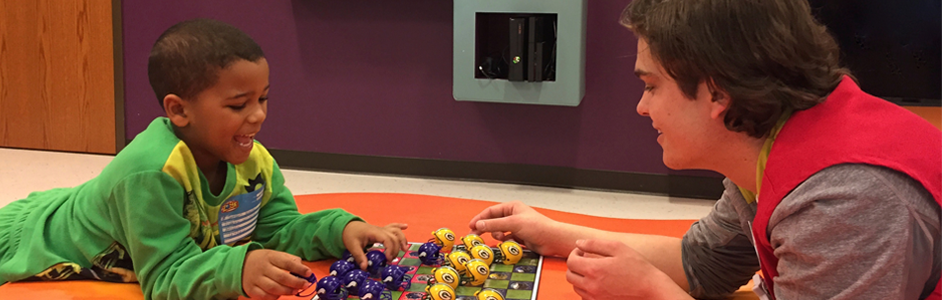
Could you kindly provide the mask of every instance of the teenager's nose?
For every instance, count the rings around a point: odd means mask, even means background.
[[[648,98],[646,96],[642,96],[637,105],[636,108],[637,113],[642,116],[649,116],[648,105],[646,98]]]

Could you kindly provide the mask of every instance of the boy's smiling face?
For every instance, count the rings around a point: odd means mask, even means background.
[[[209,173],[216,169],[221,160],[234,164],[240,164],[246,161],[254,145],[254,137],[259,132],[267,114],[267,100],[269,89],[269,67],[266,59],[262,58],[257,61],[238,60],[225,69],[219,70],[216,84],[198,94],[195,99],[183,100],[175,95],[168,95],[165,99],[165,109],[170,119],[178,129],[178,136],[185,142],[192,152],[197,164],[204,173]]]

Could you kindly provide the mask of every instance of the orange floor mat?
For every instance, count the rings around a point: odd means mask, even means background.
[[[423,242],[429,240],[431,231],[443,227],[451,228],[460,236],[469,232],[469,220],[485,208],[497,203],[484,201],[423,195],[379,193],[340,193],[296,196],[299,212],[310,212],[332,208],[342,208],[378,226],[393,222],[402,222],[410,225],[405,234],[411,242]],[[139,285],[80,281],[76,282],[51,282],[11,283],[0,286],[0,295],[10,299],[54,299],[58,300],[143,299]],[[555,220],[607,230],[681,237],[695,220],[644,220],[604,218],[544,209],[537,210]],[[564,260],[559,258],[546,258],[538,292],[538,299],[579,299],[565,279],[566,266]],[[326,275],[332,260],[307,263],[319,278]],[[757,299],[754,293],[744,287],[734,295],[734,299]],[[485,234],[485,241],[491,245],[498,243]],[[282,297],[282,299],[303,299],[294,297]]]

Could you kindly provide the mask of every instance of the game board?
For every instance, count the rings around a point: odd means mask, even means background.
[[[540,274],[543,262],[543,257],[524,248],[523,257],[516,265],[506,265],[496,262],[491,265],[489,278],[485,282],[483,287],[459,286],[456,292],[457,296],[456,300],[475,300],[474,293],[486,287],[494,289],[502,293],[506,299],[523,300],[536,300]],[[428,281],[432,276],[432,269],[437,266],[422,265],[416,253],[422,243],[410,243],[409,251],[400,251],[399,261],[390,264],[409,267],[408,274],[412,276],[410,289],[404,292],[392,291],[392,300],[411,300],[422,299],[426,294],[425,290]],[[384,251],[381,246],[372,249]],[[358,299],[354,295],[348,299]],[[494,251],[498,251],[495,247],[491,247]]]

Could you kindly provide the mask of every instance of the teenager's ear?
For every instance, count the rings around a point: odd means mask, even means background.
[[[729,108],[732,101],[728,93],[724,90],[716,85],[711,78],[707,83],[707,87],[711,95],[711,109],[710,114],[711,118],[715,119],[722,118],[724,114]]]
[[[177,127],[183,128],[187,126],[190,120],[186,113],[189,103],[185,101],[177,95],[173,94],[168,94],[163,100],[164,109],[171,122]]]

